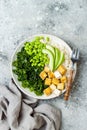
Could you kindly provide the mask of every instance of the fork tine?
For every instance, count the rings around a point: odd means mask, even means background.
[[[74,50],[73,48],[71,57],[73,57],[74,52],[75,54],[75,48]]]
[[[72,56],[72,58],[76,58],[76,49],[73,49]]]
[[[77,56],[76,56],[78,60],[79,58],[79,50],[77,48]]]
[[[77,55],[77,50],[76,48],[74,54],[76,58]]]

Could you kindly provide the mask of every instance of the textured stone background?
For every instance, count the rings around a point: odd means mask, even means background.
[[[63,96],[62,96],[58,98],[42,102],[47,102],[61,109],[62,113],[62,126],[61,130],[86,130],[87,128],[87,75],[87,0],[0,0],[0,52],[1,50],[0,57],[0,83],[3,84],[8,84],[9,81],[11,76],[10,71],[10,64],[11,56],[15,49],[22,40],[33,34],[43,33],[47,33],[55,35],[61,38],[67,42],[71,47],[78,47],[80,51],[80,61],[78,65],[78,69],[76,78],[74,84],[70,99],[67,103],[63,101]]]

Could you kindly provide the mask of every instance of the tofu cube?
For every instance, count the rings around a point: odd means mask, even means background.
[[[67,70],[66,69],[62,64],[61,66],[59,66],[58,70],[63,76],[65,74]]]
[[[55,71],[54,74],[55,77],[59,79],[62,77],[62,76],[59,71]]]
[[[60,80],[56,78],[53,78],[52,80],[52,84],[53,84],[57,86],[60,82]]]
[[[65,76],[61,77],[60,81],[61,79],[61,83],[66,83],[67,82],[67,78],[68,77]]]
[[[50,71],[48,73],[48,77],[50,78],[54,78],[54,73]]]
[[[57,89],[56,88],[53,92],[53,94],[57,95],[58,97],[61,93],[61,91]]]
[[[42,71],[39,76],[40,76],[40,77],[43,81],[47,76],[47,74],[43,71]]]
[[[44,70],[47,74],[50,70],[49,67],[45,66]]]
[[[53,81],[49,78],[46,78],[45,81],[45,85],[51,85],[51,81]]]
[[[47,94],[47,96],[51,94],[52,92],[51,88],[49,87],[45,89],[43,90],[45,91],[43,91],[46,96]]]
[[[57,87],[53,84],[51,84],[50,87],[53,92],[56,88]]]
[[[63,84],[65,83],[60,83],[57,85],[57,89],[62,90],[64,90],[65,85]]]

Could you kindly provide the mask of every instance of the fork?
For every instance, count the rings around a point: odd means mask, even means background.
[[[64,96],[64,100],[68,100],[69,98],[70,93],[73,80],[73,76],[74,68],[74,64],[78,62],[79,60],[79,50],[77,49],[73,49],[71,57],[72,65],[72,66],[70,70],[70,76],[68,78],[68,82],[66,87],[66,91]]]

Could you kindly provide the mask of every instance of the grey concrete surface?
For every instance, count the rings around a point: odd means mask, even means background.
[[[66,103],[63,99],[63,95],[58,98],[46,101],[43,101],[51,104],[61,109],[62,113],[62,125],[61,130],[87,130],[87,0],[0,0],[0,52],[1,50],[0,57],[0,84],[4,84],[8,85],[9,81],[11,77],[10,70],[10,64],[11,56],[15,49],[21,41],[25,39],[29,36],[35,34],[42,33],[46,33],[55,35],[61,38],[67,42],[70,46],[75,48],[77,47],[80,51],[80,60],[78,64],[78,68],[77,73],[70,98],[70,100]]]

